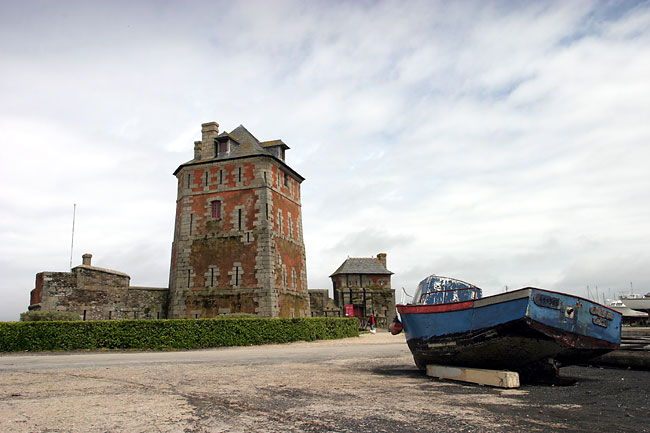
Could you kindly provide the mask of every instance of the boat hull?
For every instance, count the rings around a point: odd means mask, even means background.
[[[620,343],[621,315],[606,307],[578,297],[534,288],[527,288],[513,292],[460,303],[435,305],[402,305],[398,306],[408,344],[413,354],[416,365],[423,370],[427,364],[436,364],[519,371],[523,376],[530,376],[554,361],[567,365],[579,363],[618,348]]]
[[[650,297],[631,298],[629,297],[621,296],[620,299],[625,305],[627,307],[633,310],[637,311],[650,312]]]

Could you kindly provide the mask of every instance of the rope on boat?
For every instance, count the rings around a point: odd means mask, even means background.
[[[402,289],[403,293],[404,294],[410,298],[411,298],[411,300],[413,299],[413,295],[408,294],[404,288],[405,287],[400,288]]]

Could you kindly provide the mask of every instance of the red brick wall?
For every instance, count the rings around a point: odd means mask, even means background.
[[[43,287],[43,274],[41,273],[36,274],[35,289],[31,291],[30,296],[30,305],[41,303],[41,299]]]
[[[302,234],[299,230],[300,210],[300,206],[292,201],[274,191],[273,196],[275,223],[275,232],[279,235],[275,237],[276,255],[279,255],[281,261],[276,259],[276,278],[275,283],[277,288],[283,288],[283,281],[282,264],[286,265],[287,279],[287,289],[293,289],[292,267],[296,272],[296,287],[298,292],[306,292],[306,288],[302,285],[301,276],[303,269],[304,246],[302,242]],[[293,237],[290,236],[289,227],[289,213],[293,227]],[[277,216],[280,210],[282,214],[282,222],[281,226]]]
[[[205,183],[205,174],[208,170],[208,190],[216,190],[220,187],[232,188],[236,186],[249,186],[254,178],[254,174],[255,164],[247,162],[236,164],[229,164],[204,168],[196,168],[191,171],[192,179],[192,192],[200,192],[204,191]],[[179,182],[186,182],[187,173],[184,179],[179,179]],[[239,180],[239,173],[241,167],[241,183]]]
[[[232,191],[223,191],[191,197],[191,207],[194,221],[193,234],[208,235],[233,231],[233,236],[227,237],[208,237],[204,239],[197,239],[193,240],[190,264],[194,272],[193,283],[193,288],[197,290],[206,289],[205,273],[209,271],[209,266],[214,265],[219,268],[218,288],[231,288],[231,277],[227,274],[233,270],[235,262],[241,263],[243,274],[240,281],[239,288],[250,288],[259,287],[255,273],[255,268],[257,252],[257,245],[253,237],[249,238],[251,242],[243,242],[240,236],[242,231],[252,231],[254,227],[255,207],[257,200],[254,190],[236,190]],[[222,201],[221,218],[212,220],[210,202],[218,199]],[[242,206],[241,231],[238,226],[237,206]]]
[[[300,206],[300,183],[290,176],[291,170],[281,168],[276,161],[263,157],[243,160],[222,161],[187,168],[178,175],[179,188],[175,240],[172,250],[172,264],[170,274],[172,317],[194,317],[197,313],[202,317],[209,317],[223,310],[254,312],[259,311],[265,315],[287,317],[303,315],[309,311]],[[256,292],[269,286],[281,292],[267,296],[278,296],[277,301],[261,300],[266,294]],[[213,200],[221,200],[221,218],[212,219],[211,204]],[[232,285],[235,262],[239,271],[244,270],[236,287]],[[275,269],[256,269],[256,266],[265,265],[270,262]],[[286,268],[286,286],[283,282],[283,263]],[[212,279],[211,267],[216,267],[215,274],[216,281]],[[277,212],[282,211],[281,225]],[[241,226],[237,220],[241,209]],[[188,280],[192,291],[187,294]],[[267,211],[270,224],[267,231]]]

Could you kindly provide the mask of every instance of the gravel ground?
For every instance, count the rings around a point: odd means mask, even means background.
[[[428,378],[415,368],[402,336],[378,333],[344,340],[170,353],[165,352],[1,355],[0,360],[0,432],[307,432],[540,432],[544,431],[591,432],[650,432],[650,372],[582,367],[562,368],[562,375],[578,378],[577,384],[565,387],[525,385],[513,391]]]

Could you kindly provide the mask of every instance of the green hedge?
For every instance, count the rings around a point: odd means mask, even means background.
[[[358,322],[356,318],[315,318],[269,319],[249,318],[227,319],[141,320],[21,322],[0,322],[0,352],[91,349],[192,349],[225,346],[240,346],[340,338],[358,336]]]

